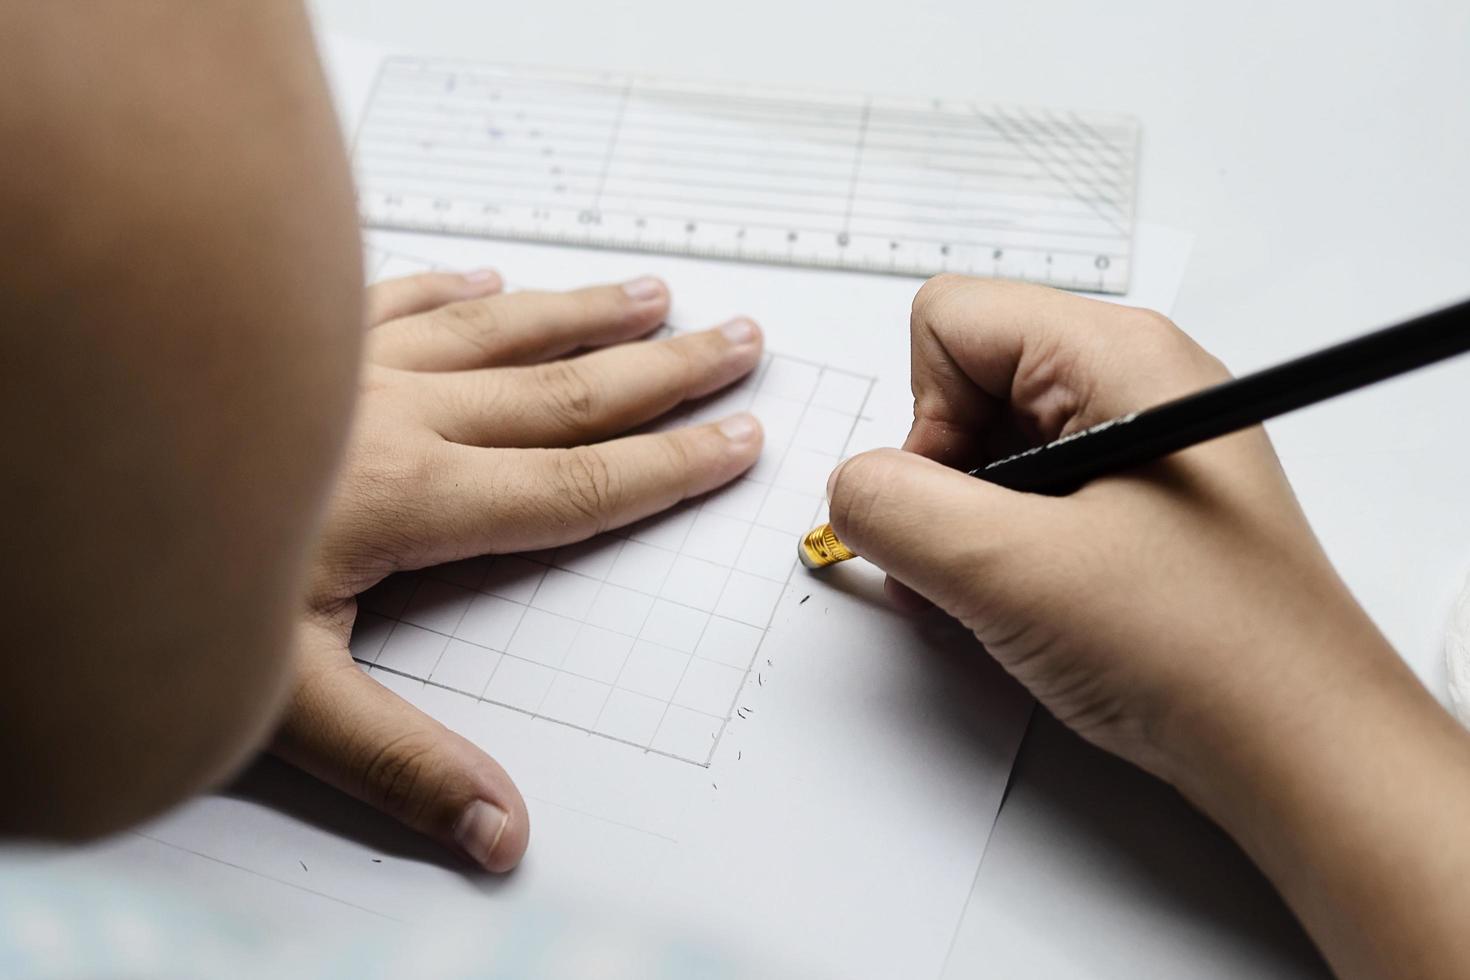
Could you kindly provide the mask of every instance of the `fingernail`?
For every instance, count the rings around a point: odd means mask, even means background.
[[[622,289],[629,298],[640,303],[652,301],[662,297],[664,290],[662,283],[658,279],[651,277],[644,277],[624,284]]]
[[[739,345],[751,342],[755,339],[757,331],[755,324],[750,320],[743,318],[738,318],[719,327],[720,331],[729,342]]]
[[[455,826],[453,833],[457,843],[469,857],[488,870],[493,852],[500,840],[508,823],[508,814],[496,805],[476,799],[466,806]]]
[[[725,419],[717,424],[717,429],[733,443],[741,444],[746,443],[754,440],[760,430],[760,425],[756,418],[748,413],[741,413]]]
[[[471,285],[480,285],[499,280],[499,275],[495,270],[486,268],[463,273],[463,278],[465,282]]]

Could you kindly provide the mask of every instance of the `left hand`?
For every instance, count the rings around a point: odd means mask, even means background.
[[[272,750],[303,769],[464,854],[489,871],[506,871],[520,862],[530,831],[524,802],[506,772],[479,748],[394,695],[356,667],[347,651],[360,593],[393,573],[478,555],[555,548],[643,518],[730,481],[755,463],[763,441],[759,424],[749,415],[667,432],[613,438],[681,404],[733,383],[758,365],[762,344],[759,330],[746,319],[669,339],[629,344],[661,324],[670,306],[667,288],[654,278],[563,293],[500,293],[498,276],[425,274],[369,288],[367,360],[348,449],[311,567],[306,608],[299,623],[296,683]]]

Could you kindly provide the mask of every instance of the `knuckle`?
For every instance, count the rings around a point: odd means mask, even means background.
[[[483,352],[488,351],[498,339],[505,334],[507,325],[501,312],[495,305],[480,300],[448,304],[434,311],[429,318],[430,325],[436,329],[441,329],[463,340],[469,345]]]
[[[658,351],[657,372],[675,383],[676,388],[687,390],[694,387],[718,362],[721,352],[717,343],[711,343],[706,336],[692,335],[657,344],[653,349]]]
[[[1182,335],[1182,331],[1166,316],[1152,309],[1144,308],[1132,308],[1127,311],[1127,321],[1131,329],[1151,338],[1171,338]]]
[[[699,467],[700,457],[692,443],[693,433],[671,433],[667,438],[657,441],[664,455],[665,469],[682,482],[686,482]]]
[[[537,367],[537,381],[544,394],[547,409],[559,423],[574,430],[585,429],[599,414],[603,400],[597,387],[586,370],[573,361],[554,361]]]
[[[603,453],[595,447],[585,446],[570,449],[557,456],[559,469],[557,484],[561,489],[560,497],[567,512],[569,522],[580,533],[590,535],[599,533],[606,528],[611,513],[616,509],[622,490]]]
[[[957,273],[943,273],[927,280],[916,293],[912,305],[912,317],[915,324],[926,322],[938,306],[957,290],[972,282],[970,278]]]
[[[1165,315],[1151,309],[1134,308],[1127,311],[1126,320],[1129,329],[1151,348],[1160,351],[1189,368],[1189,372],[1202,382],[1216,382],[1228,379],[1231,374],[1220,360],[1209,353]]]
[[[432,743],[418,734],[407,734],[391,738],[363,759],[360,772],[360,791],[362,798],[377,808],[394,815],[412,825],[417,825],[431,806],[439,787],[433,763],[435,755]]]

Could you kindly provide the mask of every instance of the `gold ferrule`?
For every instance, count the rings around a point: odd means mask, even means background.
[[[798,549],[798,555],[803,565],[810,569],[815,569],[827,566],[856,557],[837,537],[830,523],[813,529],[801,539]]]

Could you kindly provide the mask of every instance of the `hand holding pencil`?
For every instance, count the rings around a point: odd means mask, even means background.
[[[833,538],[890,572],[889,593],[902,606],[936,605],[968,626],[990,654],[1058,718],[1088,739],[1170,782],[1235,837],[1272,879],[1340,971],[1364,975],[1441,974],[1455,961],[1469,894],[1444,873],[1446,853],[1422,842],[1459,840],[1470,805],[1470,741],[1405,666],[1340,580],[1308,526],[1263,429],[1253,426],[1091,482],[1065,497],[1017,492],[964,471],[1126,415],[1227,381],[1225,369],[1161,315],[1022,284],[943,277],[927,284],[915,301],[912,328],[915,421],[903,449],[864,453],[841,464],[828,481]],[[1355,929],[1388,908],[1413,909],[1413,926]]]

